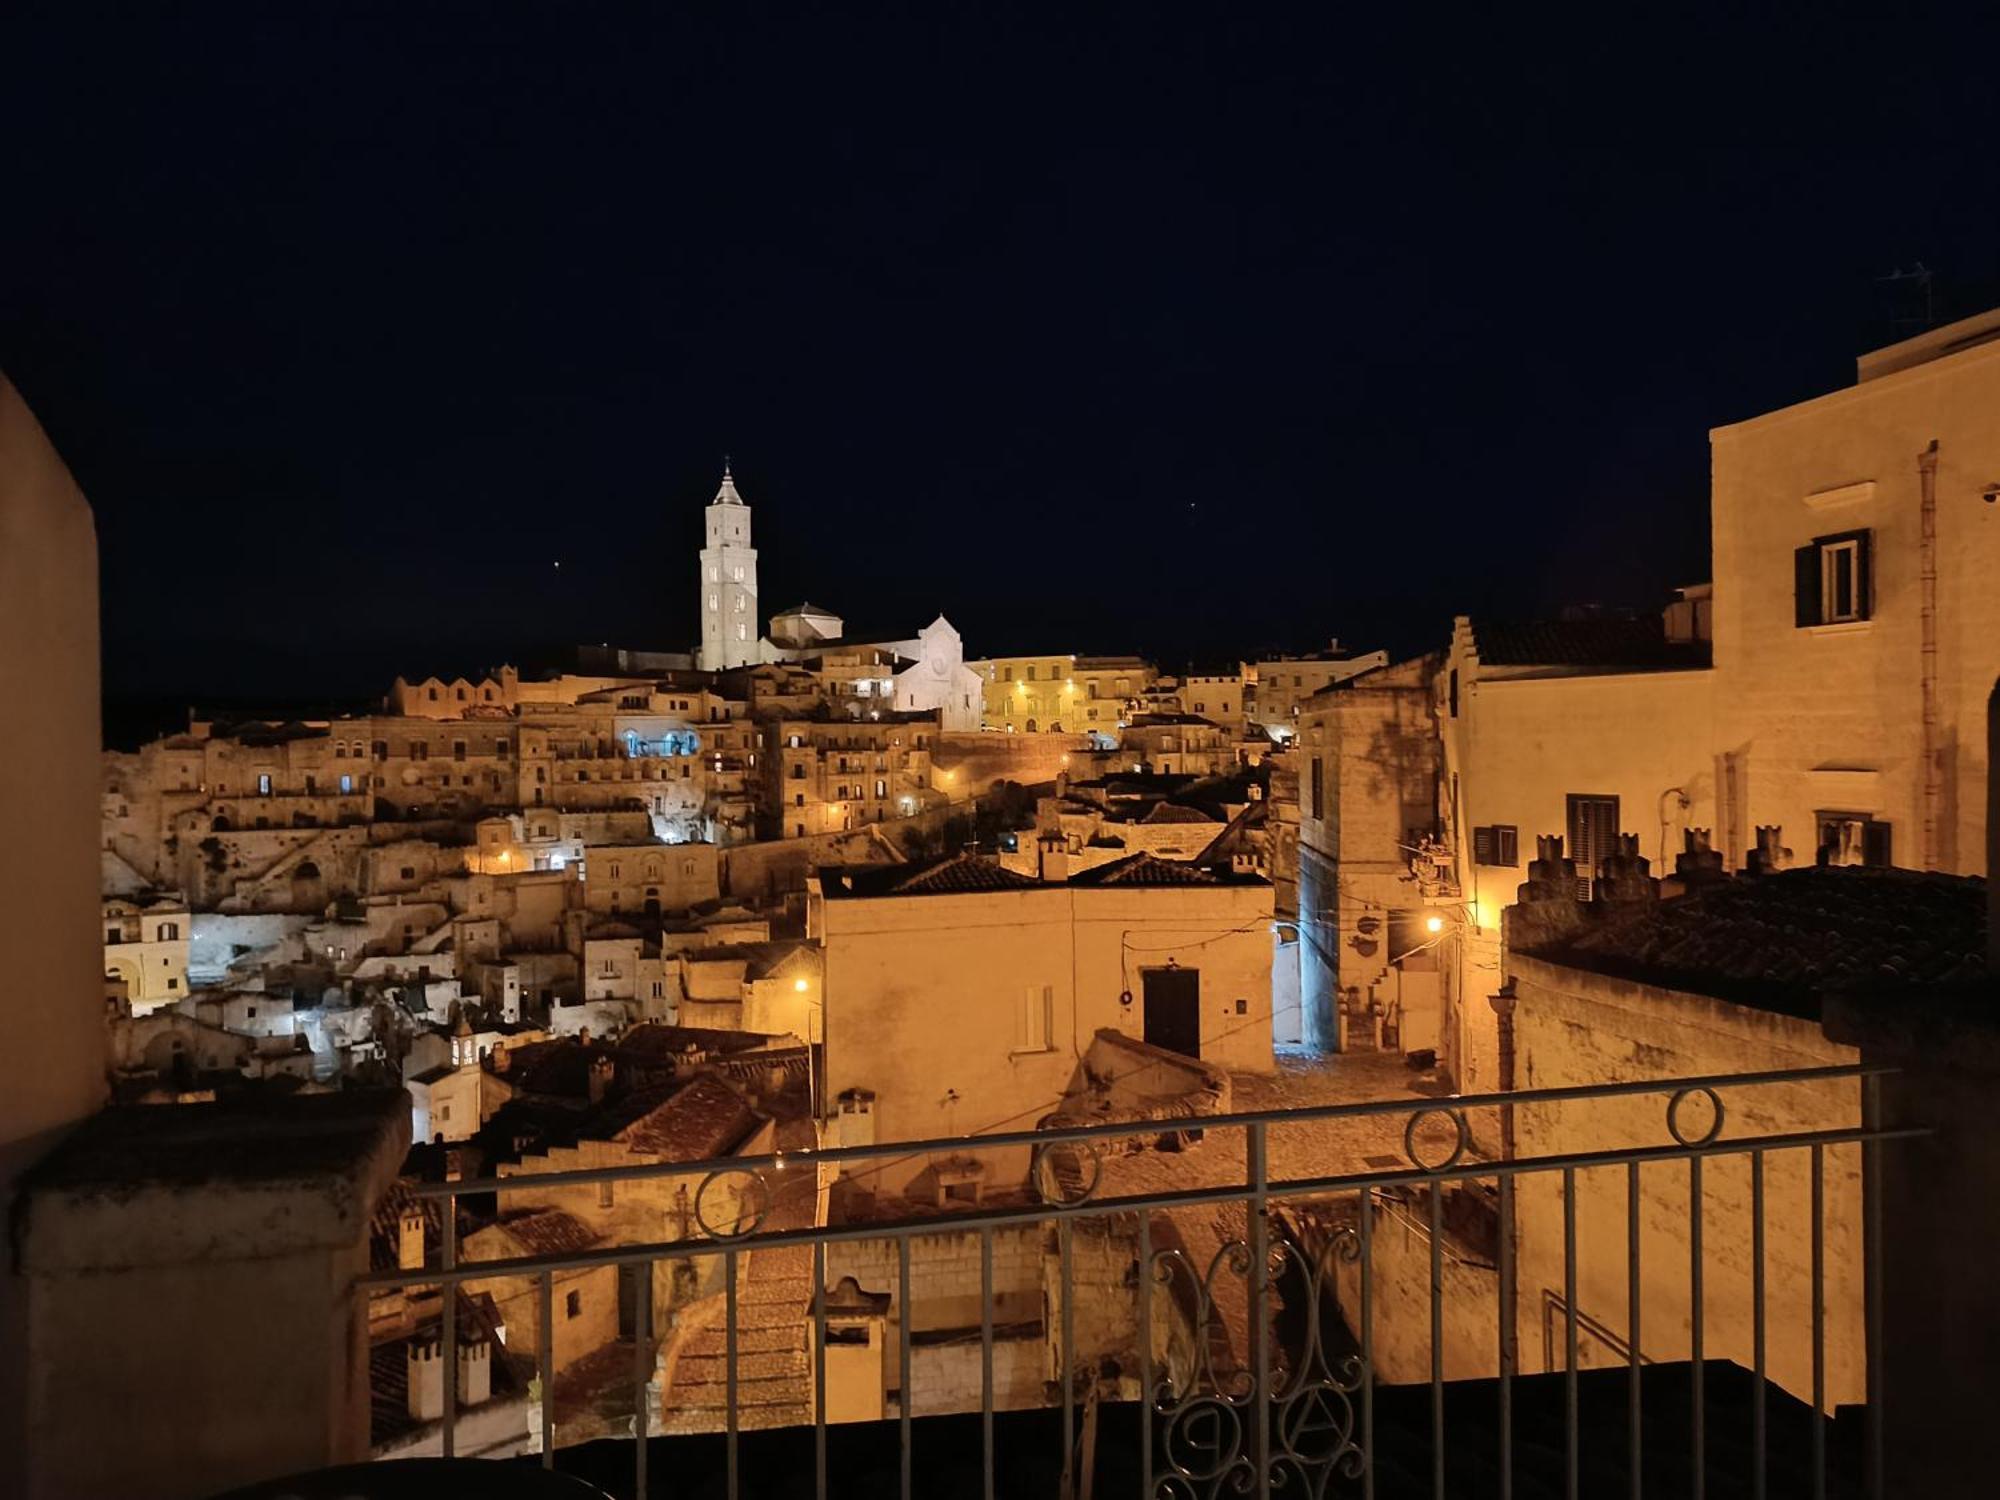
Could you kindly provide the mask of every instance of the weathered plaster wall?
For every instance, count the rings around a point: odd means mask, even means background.
[[[0,738],[7,746],[10,773],[0,780],[0,818],[16,848],[33,854],[0,861],[0,949],[8,962],[4,1015],[14,1044],[0,1050],[0,1207],[11,1201],[16,1175],[104,1099],[107,1043],[102,1017],[102,938],[99,928],[99,669],[97,559],[91,511],[18,393],[0,376],[0,701],[11,705]],[[26,1315],[23,1285],[13,1274],[0,1275],[0,1493],[25,1493]]]
[[[1846,1064],[1859,1060],[1857,1050],[1827,1041],[1816,1023],[1513,956],[1518,1085],[1536,1088]],[[1804,1152],[1768,1153],[1765,1169],[1768,1370],[1773,1381],[1795,1394],[1810,1399],[1810,1185]],[[1749,1162],[1741,1155],[1710,1159],[1702,1171],[1705,1354],[1751,1366],[1751,1195]],[[1641,1168],[1642,1348],[1651,1359],[1685,1360],[1690,1348],[1690,1174],[1685,1163],[1654,1163]],[[1863,1400],[1861,1205],[1858,1147],[1832,1147],[1826,1153],[1827,1391],[1831,1404]],[[1619,1166],[1578,1173],[1578,1306],[1584,1313],[1622,1332],[1628,1296],[1626,1168]],[[1671,1143],[1663,1096],[1641,1095],[1554,1106],[1516,1107],[1517,1150],[1526,1155]],[[1544,1291],[1563,1288],[1561,1183],[1557,1174],[1521,1178],[1517,1204],[1523,1369],[1535,1369],[1540,1347],[1525,1331],[1539,1325]],[[1724,1138],[1858,1125],[1858,1084],[1849,1081],[1726,1089]],[[1706,1128],[1705,1104],[1697,1098],[1684,1106],[1684,1127],[1694,1135]],[[1586,1342],[1585,1361],[1614,1361],[1612,1350]]]
[[[831,898],[815,902],[825,953],[828,1098],[855,1087],[877,1094],[875,1125],[880,1142],[1027,1127],[1057,1106],[1084,1046],[1100,1027],[1144,1037],[1143,969],[1168,965],[1199,971],[1203,1059],[1229,1069],[1268,1071],[1273,1067],[1270,1033],[1270,888],[1263,885],[1127,889],[1050,886],[1041,890],[875,899]],[[1046,987],[1053,1019],[1047,1049],[1022,1050],[1018,1027],[1026,993],[1038,1007]],[[991,1152],[993,1181],[1019,1180],[1026,1153]],[[882,1185],[899,1187],[924,1165],[913,1161],[883,1171]]]
[[[2000,476],[2000,346],[1987,344],[1712,432],[1716,668],[1721,678],[1720,745],[1741,755],[1748,806],[1737,828],[1743,839],[1759,824],[1780,824],[1797,858],[1809,863],[1816,843],[1816,810],[1870,812],[1893,823],[1896,864],[1919,867],[1922,821],[1920,502],[1918,458],[1934,439],[1938,444],[1936,508],[1940,748],[1945,776],[1939,867],[1968,874],[1985,871],[1986,697],[2000,668],[2000,511],[1983,494]],[[1864,528],[1873,530],[1873,618],[1859,624],[1802,629],[1795,625],[1792,550],[1820,536]]]

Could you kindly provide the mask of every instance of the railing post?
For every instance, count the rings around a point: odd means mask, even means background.
[[[1260,1120],[1249,1125],[1246,1134],[1246,1179],[1251,1191],[1248,1220],[1250,1317],[1249,1322],[1250,1350],[1254,1379],[1252,1439],[1255,1470],[1255,1492],[1261,1500],[1269,1500],[1271,1483],[1270,1420],[1270,1346],[1268,1185],[1267,1126]]]
[[[457,1334],[456,1319],[458,1286],[455,1278],[448,1277],[440,1283],[441,1305],[441,1342],[443,1405],[440,1451],[443,1458],[449,1459],[454,1456],[458,1385],[457,1376]],[[456,1198],[447,1197],[444,1202],[441,1242],[441,1268],[447,1272],[455,1271],[457,1258],[456,1231]]]

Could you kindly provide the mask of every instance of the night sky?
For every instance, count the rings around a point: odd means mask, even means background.
[[[1458,611],[1527,615],[1577,603],[1648,606],[1707,573],[1707,428],[1851,382],[1853,355],[1894,335],[1890,270],[1928,264],[1940,320],[2000,301],[2000,181],[1984,93],[1953,94],[1948,45],[1780,36],[1741,47],[1711,31],[1462,35],[1427,8],[1397,37],[1320,6],[1322,31],[1251,7],[998,16],[811,9],[474,5],[101,7],[67,2],[0,22],[0,363],[24,390],[98,509],[108,693],[114,700],[379,694],[394,673],[465,668],[586,640],[685,650],[696,634],[695,550],[725,452],[754,511],[766,610],[809,596],[871,629],[911,631],[943,610],[973,653],[1141,650],[1171,665],[1274,647],[1437,645]]]

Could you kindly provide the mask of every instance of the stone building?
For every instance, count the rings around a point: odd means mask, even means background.
[[[1333,684],[1388,665],[1388,653],[1381,651],[1352,655],[1343,652],[1336,640],[1324,651],[1299,656],[1263,658],[1244,667],[1247,718],[1280,741],[1290,737],[1304,700]]]
[[[147,897],[105,900],[103,906],[105,979],[135,1015],[184,1000],[189,991],[189,956],[193,927],[192,911],[179,896],[162,893]]]
[[[938,732],[935,715],[895,714],[868,720],[786,717],[773,719],[762,725],[762,832],[767,839],[790,839],[844,831],[913,815],[945,799],[931,787],[930,753]]]
[[[1072,875],[1057,860],[1036,880],[967,853],[917,866],[818,870],[808,888],[808,933],[823,949],[826,1098],[868,1097],[866,1120],[836,1112],[840,1127],[882,1142],[1025,1127],[1056,1108],[1087,1039],[1105,1027],[1233,1069],[1265,1071],[1272,1067],[1270,1000],[1270,885],[1265,879],[1136,855]],[[989,1187],[1019,1182],[1026,1154],[1015,1151],[983,1165]],[[899,1190],[924,1163],[885,1167],[881,1186]]]
[[[1438,950],[1453,981],[1446,994],[1438,1051],[1462,1089],[1493,1088],[1498,1060],[1491,1013],[1483,1001],[1497,980],[1501,914],[1526,876],[1536,834],[1560,831],[1586,885],[1622,831],[1640,835],[1642,852],[1657,862],[1678,851],[1685,828],[1713,826],[1716,807],[1714,696],[1717,684],[1706,641],[1671,639],[1658,616],[1513,624],[1461,618],[1433,685],[1445,785],[1441,808],[1448,881],[1433,908],[1444,925]]]
[[[1297,806],[1296,898],[1302,1038],[1322,1051],[1379,1045],[1387,1034],[1405,1054],[1437,1049],[1447,965],[1439,950],[1442,924],[1454,915],[1413,872],[1439,826],[1440,757],[1431,683],[1437,658],[1415,658],[1323,689],[1300,703],[1290,754]],[[1438,933],[1428,924],[1442,910]]]
[[[982,681],[983,727],[1010,732],[1113,733],[1137,711],[1139,699],[1156,678],[1155,668],[1137,657],[1054,654],[987,658],[967,664]]]
[[[2000,308],[1861,356],[1855,385],[1712,431],[1717,776],[1723,781],[1714,842],[1733,866],[1743,862],[1761,826],[1778,825],[1798,864],[1811,863],[1824,848],[1832,861],[1973,873],[1985,871],[1985,704],[2000,658],[2000,431],[1991,417],[2000,401]]]

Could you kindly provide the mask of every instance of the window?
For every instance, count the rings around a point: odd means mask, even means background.
[[[874,788],[874,795],[877,799],[886,797],[886,779],[879,778],[875,781]]]
[[[744,581],[745,577],[745,568],[741,565],[737,565],[732,568],[732,577],[734,581],[740,583]]]
[[[614,1206],[615,1194],[615,1182],[605,1181],[598,1184],[597,1200],[599,1208],[610,1208]]]
[[[1310,762],[1310,815],[1317,820],[1324,820],[1324,785],[1323,760],[1315,755]]]
[[[708,569],[708,577],[710,582],[714,582],[719,580],[719,566],[711,565]]]
[[[1567,799],[1567,851],[1578,872],[1578,899],[1590,900],[1598,864],[1614,849],[1620,825],[1619,799],[1614,796],[1570,794]]]
[[[449,1121],[450,1117],[450,1104],[444,1103],[439,1106],[438,1113],[438,1117],[440,1121]]]
[[[708,607],[711,612],[719,611],[719,593],[715,591],[710,591],[708,601]]]
[[[410,759],[418,761],[428,760],[428,742],[415,742],[410,747]]]
[[[335,758],[345,758],[346,754],[346,747],[345,742],[336,741],[334,744],[334,754]]]
[[[389,755],[388,744],[385,740],[377,740],[372,742],[373,758],[378,761],[386,761]]]
[[[414,867],[405,866],[400,869],[400,878],[405,881],[410,881],[416,879],[416,872]]]
[[[351,794],[353,789],[353,779],[351,774],[342,774],[339,779],[339,792],[344,795]]]
[[[453,740],[453,760],[461,763],[467,759],[467,743],[463,740]]]
[[[272,792],[272,778],[269,773],[258,774],[257,781],[257,788],[259,795],[269,796]]]
[[[158,931],[158,939],[164,941],[173,941],[179,939],[179,928],[176,922],[165,922],[160,924]]]
[[[1459,716],[1459,671],[1455,668],[1448,673],[1448,717],[1455,718]]]
[[[1021,1052],[1049,1050],[1052,1029],[1053,985],[1031,984],[1023,987],[1020,997],[1014,1051]]]
[[[579,1291],[572,1290],[566,1293],[565,1302],[565,1314],[567,1319],[575,1319],[581,1315],[581,1295]]]
[[[1012,666],[1002,667],[1002,680],[1013,681],[1014,674]]]
[[[736,629],[736,637],[739,642],[743,641],[747,641],[747,623],[743,622],[738,622]]]
[[[169,976],[166,982],[166,988],[170,991],[178,991],[178,978],[173,976]]]
[[[1823,811],[1816,814],[1818,834],[1817,862],[1821,865],[1886,867],[1892,864],[1891,825],[1862,813]]]
[[[747,596],[739,593],[735,596],[733,605],[735,613],[745,613],[747,606]]]
[[[1473,828],[1473,862],[1478,865],[1511,867],[1518,864],[1518,846],[1517,827],[1512,825],[1488,825]]]
[[[1795,551],[1795,623],[1798,628],[1866,620],[1872,616],[1872,534],[1868,529],[1820,537]]]
[[[795,806],[802,807],[805,805],[805,796],[802,792],[795,795]]]

